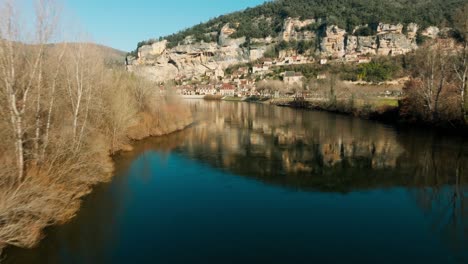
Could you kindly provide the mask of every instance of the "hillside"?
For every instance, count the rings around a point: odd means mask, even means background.
[[[314,19],[320,22],[313,26],[313,29],[319,28],[325,25],[336,25],[350,33],[359,25],[370,25],[374,30],[378,23],[388,23],[392,24],[401,23],[406,26],[410,23],[415,23],[424,28],[431,25],[440,26],[452,26],[452,17],[458,8],[468,1],[468,0],[394,0],[390,1],[384,0],[277,0],[267,2],[259,6],[230,14],[224,15],[193,27],[163,38],[168,40],[168,46],[173,47],[182,41],[188,36],[194,36],[195,40],[204,42],[217,41],[216,33],[220,31],[225,24],[230,23],[236,26],[236,32],[230,37],[263,38],[268,36],[277,37],[282,30],[284,20],[289,17],[303,19]],[[139,42],[138,47],[149,44],[154,43],[156,39]]]
[[[94,51],[102,56],[107,64],[113,64],[111,65],[120,64],[120,66],[125,59],[126,52],[112,48],[112,47],[105,46],[100,44],[92,43],[59,43],[57,44],[49,44],[48,46],[51,48],[55,48],[60,47],[63,45],[67,45],[68,47],[73,49],[80,45],[86,45],[88,49],[89,48],[92,48]]]
[[[397,0],[393,1],[373,0],[277,0],[252,8],[219,17],[172,35],[138,43],[137,49],[126,57],[127,69],[154,81],[161,82],[172,80],[200,81],[210,79],[217,82],[225,77],[225,70],[234,65],[248,64],[253,79],[261,79],[273,71],[273,67],[301,64],[315,64],[342,63],[357,64],[368,63],[378,57],[397,56],[408,54],[426,44],[443,42],[446,47],[453,46],[463,38],[461,31],[455,25],[455,17],[465,16],[460,11],[463,6],[468,4],[468,0]],[[353,73],[351,79],[363,79],[361,74]]]
[[[94,44],[96,48],[104,57],[107,62],[117,63],[120,64],[124,61],[126,52],[110,47],[98,44]]]

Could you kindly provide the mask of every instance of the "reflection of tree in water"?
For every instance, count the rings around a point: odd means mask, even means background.
[[[151,164],[148,153],[156,150],[161,153],[168,153],[184,141],[184,134],[174,134],[167,140],[163,138],[154,138],[139,142],[135,146],[135,151],[121,154],[115,158],[116,162],[116,175],[110,184],[105,184],[95,187],[94,191],[87,197],[77,217],[65,225],[48,229],[46,239],[40,243],[38,248],[32,250],[8,248],[5,263],[105,263],[110,261],[103,253],[114,246],[108,244],[118,240],[120,230],[118,224],[126,210],[124,201],[135,194],[128,186],[129,177],[120,177],[128,174],[135,162],[141,159],[140,164],[144,167],[136,169],[140,174],[133,174],[139,181],[146,182],[151,176]],[[77,259],[68,259],[75,256]]]
[[[184,131],[160,138],[153,138],[137,143],[133,152],[123,153],[116,159],[117,175],[111,184],[98,187],[91,195],[77,218],[71,223],[50,233],[52,239],[41,244],[42,249],[26,253],[19,252],[17,262],[30,263],[45,259],[49,263],[64,262],[63,256],[56,253],[59,244],[63,253],[79,251],[81,260],[93,260],[109,247],[106,243],[119,235],[116,223],[125,209],[122,201],[135,194],[128,186],[129,177],[119,177],[119,174],[131,174],[140,182],[144,182],[150,177],[158,176],[151,153],[156,150],[164,163],[164,153],[179,152],[195,160],[270,184],[304,190],[345,193],[355,191],[399,187],[405,187],[433,224],[433,231],[442,237],[457,255],[467,258],[468,250],[468,206],[465,198],[468,194],[468,151],[465,139],[454,137],[439,137],[435,134],[417,130],[402,131],[376,123],[332,114],[302,111],[254,104],[209,102],[197,105],[196,110],[204,113],[198,124]],[[138,175],[127,172],[136,164]]]
[[[468,170],[468,154],[465,145],[465,140],[461,138],[453,144],[447,144],[433,135],[432,138],[427,138],[422,152],[420,156],[421,167],[415,171],[415,178],[425,179],[426,185],[421,188],[413,189],[410,192],[424,212],[433,222],[432,229],[443,237],[462,260],[468,261],[468,204],[465,199],[468,194],[468,177],[466,173]],[[457,146],[452,148],[445,147],[450,145]]]
[[[395,187],[406,187],[428,217],[433,220],[433,228],[451,243],[455,251],[468,255],[468,206],[465,198],[468,194],[468,152],[465,140],[461,137],[441,137],[435,133],[418,130],[399,131],[374,123],[346,117],[314,112],[306,112],[259,105],[237,104],[222,104],[206,105],[204,111],[212,113],[210,121],[188,131],[187,142],[182,151],[197,159],[202,160],[218,167],[226,168],[238,174],[258,179],[267,183],[309,190],[316,190],[328,192],[346,192],[364,189]],[[214,150],[217,155],[207,155]],[[216,111],[210,111],[210,107],[216,107]]]
[[[378,124],[336,115],[316,112],[298,111],[291,109],[252,104],[209,103],[199,107],[205,113],[212,113],[201,124],[187,131],[187,141],[181,149],[198,160],[203,160],[215,166],[227,168],[236,173],[256,178],[265,182],[298,188],[345,192],[351,191],[358,186],[363,189],[378,185],[382,187],[394,185],[395,178],[385,168],[395,168],[398,156],[404,151],[397,140],[395,131]],[[375,177],[376,170],[380,172],[379,177]]]
[[[127,170],[137,161],[139,161],[138,174],[138,178],[143,181],[149,181],[154,176],[152,153],[156,150],[161,158],[160,162],[166,162],[169,155],[174,149],[184,142],[186,135],[185,133],[174,133],[164,137],[155,137],[146,139],[135,143],[131,152],[122,152],[115,158],[117,166],[117,171],[123,171]]]

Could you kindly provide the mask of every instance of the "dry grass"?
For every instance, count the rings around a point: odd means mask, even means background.
[[[82,197],[88,194],[94,185],[109,180],[113,170],[113,164],[108,151],[109,146],[104,136],[98,136],[92,138],[84,151],[75,156],[71,155],[65,145],[55,149],[64,151],[51,154],[46,163],[40,168],[29,168],[25,180],[19,185],[15,183],[13,166],[3,166],[2,171],[0,189],[0,247],[8,245],[30,248],[35,246],[42,237],[42,231],[46,226],[64,223],[74,217],[80,207]],[[150,136],[156,136],[182,129],[191,122],[191,116],[189,112],[184,110],[180,112],[173,111],[179,107],[168,105],[161,109],[161,119],[147,113],[140,113],[142,122],[128,130],[130,139],[140,139]],[[143,134],[131,135],[131,130],[140,132],[147,131]],[[170,114],[165,113],[173,108]],[[180,118],[182,112],[184,117]]]
[[[73,217],[79,208],[82,197],[88,193],[95,184],[108,180],[114,167],[110,155],[121,149],[128,149],[130,127],[136,125],[145,126],[147,132],[144,136],[165,134],[184,127],[191,121],[189,112],[175,100],[160,95],[158,85],[138,78],[124,71],[123,67],[110,68],[108,62],[109,54],[98,46],[78,39],[74,44],[64,42],[56,45],[48,45],[51,39],[61,41],[54,33],[56,20],[52,1],[39,1],[36,17],[27,18],[37,22],[37,29],[33,26],[30,33],[23,27],[15,11],[23,8],[18,1],[9,1],[12,5],[0,3],[0,78],[0,162],[2,166],[0,172],[0,248],[4,246],[33,247],[39,241],[44,227],[64,222]]]
[[[5,140],[0,145],[3,154],[0,158],[2,166],[0,177],[0,248],[10,245],[29,248],[34,247],[42,237],[42,230],[47,226],[63,223],[74,217],[80,207],[82,197],[89,193],[94,185],[110,180],[113,169],[113,163],[110,155],[120,150],[130,149],[129,142],[133,139],[142,139],[149,136],[157,136],[183,129],[192,122],[192,116],[188,108],[175,99],[159,95],[151,84],[147,84],[149,99],[143,106],[139,105],[128,87],[135,84],[133,78],[126,73],[119,73],[117,81],[115,71],[103,75],[106,79],[101,83],[100,90],[94,99],[94,105],[90,109],[92,117],[100,118],[89,118],[83,137],[83,142],[79,150],[70,148],[71,136],[69,123],[71,115],[66,113],[65,106],[57,104],[56,113],[45,158],[40,164],[28,163],[24,180],[17,181],[14,154],[15,149],[8,136],[8,122],[0,122],[1,135],[5,134]]]
[[[14,175],[14,163],[10,166],[4,166],[1,171],[0,180],[0,245],[11,245],[30,248],[35,246],[42,237],[42,230],[47,226],[63,223],[74,217],[80,207],[82,197],[89,193],[94,185],[109,180],[113,169],[113,164],[108,153],[127,148],[128,139],[141,139],[151,136],[158,136],[183,129],[192,122],[192,116],[188,108],[181,107],[179,102],[161,97],[158,105],[149,112],[142,112],[137,115],[137,122],[127,129],[124,136],[119,137],[116,149],[110,151],[110,145],[105,134],[99,133],[89,136],[86,144],[80,153],[72,154],[65,141],[54,142],[53,152],[49,152],[46,162],[39,167],[29,166],[25,180],[18,185]]]
[[[142,112],[138,114],[138,121],[133,125],[128,128],[127,133],[129,139],[138,140],[151,136],[159,136],[183,129],[194,121],[191,113],[188,108],[180,107],[181,103],[177,101],[168,101],[167,99],[161,98],[159,101],[157,109],[153,109],[148,112]]]
[[[74,217],[80,206],[82,197],[90,192],[93,185],[110,179],[112,168],[112,162],[108,155],[106,149],[88,149],[87,154],[71,155],[63,145],[55,154],[50,154],[46,164],[36,167],[30,166],[27,172],[25,180],[18,184],[13,177],[14,168],[0,176],[3,180],[0,186],[0,242],[4,245],[12,245],[20,247],[34,247],[42,237],[42,231],[45,226],[63,223]]]

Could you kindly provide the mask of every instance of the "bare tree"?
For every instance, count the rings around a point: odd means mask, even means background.
[[[41,97],[42,79],[42,70],[45,45],[49,39],[53,31],[53,25],[52,21],[45,18],[49,16],[45,12],[51,10],[48,5],[50,1],[43,0],[38,2],[36,10],[36,37],[32,40],[30,45],[27,45],[28,41],[22,34],[24,34],[24,29],[20,28],[18,13],[13,1],[8,1],[4,2],[1,8],[0,40],[0,78],[3,80],[1,89],[6,101],[12,129],[15,139],[17,171],[18,180],[23,180],[25,170],[27,153],[24,146],[28,140],[25,135],[30,125],[26,123],[29,112],[33,107],[35,101],[36,105],[36,135],[35,142],[36,154],[38,149],[39,131],[40,122],[39,117]],[[36,99],[30,98],[32,93],[36,93]]]
[[[67,46],[68,45],[64,44],[59,46],[58,57],[54,57],[54,59],[57,58],[53,63],[49,63],[51,72],[51,79],[48,83],[49,87],[48,99],[46,103],[47,111],[45,121],[44,119],[45,124],[42,141],[42,146],[40,154],[40,159],[42,162],[45,158],[46,152],[49,145],[49,142],[52,119],[55,106],[57,86],[59,85],[59,80],[60,72],[64,55],[67,50]]]
[[[55,8],[56,6],[53,0],[37,0],[36,5],[36,31],[35,44],[39,46],[40,60],[39,60],[37,80],[35,82],[36,105],[35,120],[35,131],[33,141],[33,162],[37,164],[40,162],[41,156],[40,146],[42,137],[43,128],[42,112],[43,98],[46,94],[44,89],[45,83],[44,78],[47,74],[44,70],[44,64],[46,60],[45,52],[46,44],[50,42],[54,34],[58,20],[58,16]],[[55,95],[54,91],[48,96],[52,102]],[[59,55],[59,65],[63,55]],[[56,89],[52,86],[52,90]]]
[[[41,237],[41,230],[48,225],[69,220],[74,216],[79,207],[81,197],[89,192],[91,186],[109,178],[113,166],[108,154],[125,144],[130,136],[130,126],[140,131],[144,127],[149,131],[141,134],[141,138],[176,131],[191,121],[191,113],[179,102],[169,100],[151,88],[153,84],[137,79],[121,69],[108,69],[104,63],[105,49],[94,44],[81,42],[67,43],[56,37],[59,27],[53,0],[37,0],[35,19],[28,19],[27,26],[23,27],[17,11],[22,9],[17,0],[0,0],[0,139],[0,163],[3,167],[0,171],[0,249],[7,245],[23,247],[34,247]],[[27,32],[34,29],[33,34]]]
[[[151,95],[153,91],[152,83],[142,78],[137,78],[137,77],[133,75],[130,77],[132,80],[132,84],[130,87],[130,89],[137,104],[138,108],[139,111],[143,111],[148,110],[144,108],[147,104],[148,99]]]
[[[102,66],[101,62],[101,58],[98,53],[92,45],[85,43],[78,43],[70,47],[72,50],[69,55],[66,65],[66,88],[70,110],[72,115],[71,128],[73,149],[77,152],[81,148],[84,134],[87,128],[90,109],[94,94],[97,84],[98,76],[101,72],[100,66]]]
[[[286,85],[282,82],[278,80],[264,80],[257,84],[257,91],[258,91],[263,95],[272,95],[276,92],[279,92],[280,94],[284,93],[288,90],[287,89]]]
[[[463,46],[456,56],[456,60],[454,64],[454,68],[459,82],[460,102],[460,106],[462,113],[462,118],[464,119],[465,123],[468,122],[467,118],[468,110],[468,46],[468,4],[467,4],[459,10],[455,17],[455,24],[456,28],[462,39]]]
[[[408,95],[412,95],[418,98],[413,98],[413,104],[419,104],[418,101],[422,102],[422,113],[428,121],[439,121],[440,116],[441,96],[447,89],[452,79],[450,65],[451,62],[446,50],[442,49],[441,45],[437,45],[433,47],[426,47],[425,49],[421,49],[414,58],[418,67],[413,74],[413,81],[407,83],[405,89]]]
[[[110,75],[107,79],[113,80],[112,85],[103,86],[104,90],[102,95],[105,102],[102,109],[100,111],[105,118],[105,130],[107,130],[108,138],[110,138],[110,151],[112,155],[121,147],[120,144],[126,137],[126,130],[135,118],[140,107],[145,108],[142,101],[146,99],[141,97],[141,92],[148,96],[150,95],[145,91],[140,89],[140,92],[133,90],[141,84],[140,82],[134,82],[133,76],[129,76],[125,73],[119,72]]]

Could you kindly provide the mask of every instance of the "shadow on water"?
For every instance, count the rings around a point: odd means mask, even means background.
[[[161,229],[184,230],[189,238],[193,231],[177,221],[149,224],[145,223],[158,218],[152,214],[170,214],[177,210],[189,212],[200,206],[196,201],[203,198],[210,210],[230,214],[219,207],[229,207],[232,197],[240,197],[235,188],[245,185],[243,192],[252,189],[268,198],[272,189],[293,194],[295,200],[299,194],[317,195],[327,203],[337,205],[336,212],[316,204],[314,211],[323,213],[325,222],[334,220],[325,218],[326,214],[348,216],[352,214],[341,207],[347,200],[364,199],[351,205],[357,208],[367,202],[372,209],[376,202],[368,200],[381,199],[381,208],[367,212],[365,218],[351,221],[350,226],[362,228],[357,220],[382,219],[374,215],[379,210],[396,219],[404,219],[413,225],[403,223],[394,226],[396,232],[414,230],[414,236],[398,234],[403,238],[408,236],[408,241],[398,241],[403,248],[406,243],[421,243],[421,249],[434,251],[423,258],[416,250],[405,255],[396,253],[382,262],[406,260],[454,263],[468,261],[468,204],[465,198],[468,193],[468,146],[466,137],[442,136],[432,132],[415,129],[400,130],[374,122],[320,112],[303,111],[257,104],[191,101],[193,111],[199,113],[199,122],[187,130],[161,138],[154,138],[136,143],[134,151],[116,156],[117,172],[113,182],[99,187],[85,201],[78,217],[66,225],[49,229],[47,238],[35,250],[8,249],[6,263],[95,263],[124,262],[139,254],[149,254],[158,244],[172,241],[159,241],[157,236],[146,242],[143,228],[156,233],[169,240],[175,239]],[[181,255],[186,254],[184,261],[169,261],[159,251],[148,258],[136,258],[143,261],[154,260],[170,263],[196,262],[198,255],[184,247],[184,235],[172,234],[179,239]],[[334,257],[316,254],[316,260],[353,261],[373,262],[376,256],[388,254],[379,247],[369,258],[353,256]],[[294,233],[293,223],[302,224],[298,217],[319,222],[306,212],[282,210],[291,214],[284,222],[286,234]],[[295,263],[308,263],[300,255],[307,251],[301,251],[305,241],[298,238],[290,241],[291,246],[296,245],[297,256],[286,258]],[[244,257],[250,253],[244,246],[237,248],[236,258],[226,253],[223,263],[257,259]],[[330,226],[328,230],[340,229],[345,241],[352,243],[358,241],[365,247],[372,247],[372,241],[351,238],[351,230]],[[399,235],[388,233],[394,223],[386,219],[374,230],[382,230],[383,238],[390,242]],[[278,194],[259,206],[273,209],[263,213],[277,216],[273,211],[281,202],[271,202],[284,194]],[[230,212],[245,213],[249,205],[237,200]],[[121,248],[123,238],[144,243],[132,248]],[[258,241],[253,247],[259,258],[264,253],[260,244],[266,241]],[[205,238],[196,237],[200,245],[219,246]],[[204,235],[209,236],[221,222],[207,226]],[[211,219],[197,217],[187,219],[209,223]],[[128,250],[129,259],[115,257],[123,254],[119,250]],[[244,239],[253,237],[240,235],[237,244],[247,243]],[[311,197],[303,199],[312,205],[318,198]],[[272,252],[271,263],[282,263]],[[227,204],[221,204],[212,200],[217,196]],[[252,220],[263,218],[250,211]],[[426,225],[428,232],[418,231]],[[205,180],[204,174],[214,176]],[[254,230],[263,229],[252,224]],[[234,242],[224,238],[223,243]],[[217,253],[222,254],[225,249],[221,248]],[[224,189],[229,184],[233,190]],[[363,213],[355,208],[355,214]],[[260,258],[256,261],[264,261],[268,258]],[[250,229],[245,224],[242,229]]]

